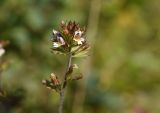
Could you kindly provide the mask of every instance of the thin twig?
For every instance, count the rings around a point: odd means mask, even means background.
[[[62,89],[60,92],[60,99],[59,108],[59,112],[57,113],[62,113],[63,109],[64,99],[64,93],[65,89]]]
[[[68,60],[65,74],[64,76],[63,89],[66,87],[67,83],[67,73],[69,70],[71,66],[72,60],[72,54],[71,51],[68,55]]]
[[[64,75],[64,79],[62,87],[61,86],[60,97],[59,110],[59,112],[57,113],[62,113],[63,109],[64,101],[64,96],[65,90],[67,83],[67,74],[66,73],[68,72],[72,62],[72,54],[71,51],[68,55],[67,61],[68,60],[65,74]]]

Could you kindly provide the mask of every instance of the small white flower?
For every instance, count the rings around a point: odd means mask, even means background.
[[[81,36],[83,35],[83,31],[78,30],[76,31],[75,31],[73,40],[77,42],[78,44],[79,45],[84,44],[82,43],[86,40]]]
[[[53,42],[53,47],[56,48],[60,47],[62,45],[58,42]]]
[[[61,37],[57,37],[58,42],[62,45],[65,45],[65,42],[63,38]]]
[[[51,73],[50,77],[51,75],[51,77],[56,79],[56,75],[53,73]]]
[[[57,31],[53,29],[53,33],[55,36],[58,32]]]
[[[79,46],[80,45],[83,44],[84,40],[85,42],[84,38],[76,39],[75,37],[73,40],[77,42]]]
[[[42,84],[46,84],[46,80],[42,80]]]
[[[1,48],[0,49],[0,57],[3,56],[4,52],[5,54],[5,49]]]
[[[80,38],[80,41],[83,42],[86,40],[84,38]]]
[[[74,37],[78,36],[81,37],[83,33],[82,31],[78,30],[76,32],[75,30]]]
[[[57,41],[53,42],[53,47],[55,47],[56,48],[62,46],[60,45],[65,45],[65,42],[61,34],[59,34],[61,33],[53,29],[53,34],[54,34],[56,39],[55,40]]]

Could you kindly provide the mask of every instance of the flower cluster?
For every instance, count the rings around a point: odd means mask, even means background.
[[[60,92],[61,91],[61,87],[63,87],[60,85],[63,85],[62,81],[60,81],[58,77],[53,73],[51,73],[50,76],[51,77],[47,80],[42,80],[42,84],[44,85],[49,89],[55,90],[56,92]],[[67,78],[66,81],[72,81],[82,79],[83,76],[82,75],[79,71],[78,73],[78,66],[76,64],[72,64],[74,65],[71,65],[69,69],[66,73]],[[72,76],[73,75],[75,76]]]
[[[67,23],[66,23],[63,21],[62,21],[60,26],[61,26],[59,31],[55,30],[53,30],[52,35],[51,42],[52,40],[53,45],[52,49],[54,52],[55,53],[60,53],[65,54],[71,52],[73,52],[73,55],[74,55],[76,54],[74,52],[78,53],[81,51],[83,51],[87,50],[89,46],[88,45],[86,41],[85,34],[85,28],[80,28],[79,24],[75,22],[70,21]]]
[[[50,89],[55,89],[58,93],[60,90],[61,86],[60,81],[59,81],[57,76],[53,73],[51,73],[50,78],[50,80],[42,80],[42,82],[46,87]]]
[[[51,42],[52,40],[52,49],[54,53],[63,54],[67,56],[68,56],[68,60],[67,69],[63,77],[64,77],[63,80],[59,80],[57,76],[55,74],[51,73],[50,78],[49,80],[43,80],[42,82],[46,87],[54,90],[58,92],[61,92],[66,85],[68,81],[78,80],[82,78],[82,74],[80,73],[77,65],[76,64],[72,64],[72,60],[70,60],[74,57],[83,57],[88,55],[88,52],[89,46],[86,40],[85,35],[85,28],[81,28],[78,23],[74,22],[76,21],[71,22],[73,21],[66,22],[62,21],[60,25],[60,30],[53,30],[52,33]]]

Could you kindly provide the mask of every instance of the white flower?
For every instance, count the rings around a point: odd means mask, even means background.
[[[54,30],[53,29],[53,34],[55,37],[55,42],[53,42],[53,47],[57,48],[61,46],[61,45],[65,45],[65,42],[62,36],[58,31]]]
[[[4,50],[1,46],[0,48],[0,58],[5,52],[5,48]]]
[[[82,31],[78,30],[76,32],[75,30],[74,37],[77,36],[81,37],[83,33]]]
[[[77,42],[79,46],[80,45],[84,43],[83,42],[86,40],[83,38],[74,38],[73,40]]]
[[[83,32],[79,30],[78,30],[76,31],[75,31],[73,40],[77,42],[79,46],[80,45],[84,43],[83,42],[86,40],[82,37],[83,33]]]
[[[61,37],[57,37],[58,42],[62,44],[60,45],[65,45],[65,42],[63,38]]]
[[[60,47],[61,45],[61,44],[57,42],[53,42],[53,47],[56,48]]]
[[[53,34],[55,35],[59,32],[53,29]]]

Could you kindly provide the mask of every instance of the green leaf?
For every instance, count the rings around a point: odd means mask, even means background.
[[[77,51],[76,50],[80,47],[78,46],[74,46],[76,47],[72,47],[71,52]]]
[[[78,80],[82,78],[83,76],[78,67],[76,64],[74,64],[71,66],[72,72],[71,73],[67,75],[67,81],[69,81]]]
[[[71,57],[85,57],[90,56],[88,54],[88,50],[84,50],[86,51],[82,51],[78,53],[77,53]]]

